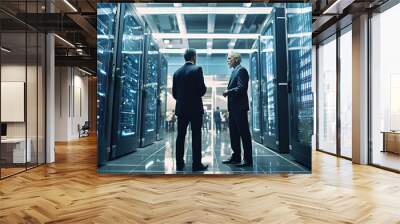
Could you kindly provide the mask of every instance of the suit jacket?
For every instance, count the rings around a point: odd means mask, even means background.
[[[221,116],[220,111],[214,111],[214,118],[215,122],[221,122]]]
[[[234,70],[233,70],[229,81],[228,88],[228,111],[237,111],[244,110],[248,111],[249,109],[249,104],[247,92],[248,90],[249,75],[247,70],[243,67],[241,65],[237,65]]]
[[[202,97],[206,92],[206,88],[203,75],[202,68],[193,64],[189,62],[187,62],[174,73],[173,80],[173,85],[172,89],[173,95],[176,101],[175,114],[178,116],[190,117],[193,116],[200,116],[204,113],[203,106]]]

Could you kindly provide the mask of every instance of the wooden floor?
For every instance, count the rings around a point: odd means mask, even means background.
[[[368,166],[351,165],[351,162],[318,152],[313,152],[313,173],[309,175],[231,176],[147,176],[101,175],[96,174],[96,139],[92,137],[80,141],[57,145],[56,163],[40,167],[0,181],[0,223],[174,223],[384,223],[400,223],[400,175]]]

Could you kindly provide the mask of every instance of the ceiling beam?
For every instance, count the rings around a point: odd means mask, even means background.
[[[236,34],[240,32],[244,24],[247,14],[241,14],[237,16],[236,22],[232,31],[232,33]],[[236,43],[237,39],[231,39],[231,40],[228,44],[228,48],[233,49]],[[252,3],[243,3],[243,7],[250,8]]]
[[[241,14],[270,14],[273,8],[274,7],[248,7],[250,8],[244,7],[184,7],[136,7],[136,9],[139,14],[145,15],[154,14],[152,15],[169,14],[188,14],[192,15],[201,14],[236,14],[234,15]],[[173,3],[176,4],[183,4],[181,3]]]
[[[56,1],[51,1],[55,8],[56,8],[65,13],[72,12],[78,12],[78,10],[72,3],[67,0],[60,0]]]
[[[208,33],[214,33],[215,27],[215,21],[216,15],[214,14],[208,14],[208,18],[207,19],[208,23],[207,28]],[[213,45],[213,39],[209,38],[207,40],[207,47],[208,49],[212,49]],[[215,7],[216,5],[216,3],[210,3],[209,2],[208,7]]]
[[[316,32],[317,31],[326,24],[333,18],[335,18],[335,16],[319,16],[317,20],[316,21],[312,23],[312,32]]]
[[[237,34],[227,33],[152,33],[152,36],[156,39],[165,39],[163,38],[172,39],[234,39],[257,39],[259,35],[258,33],[250,33],[252,34],[244,33]]]
[[[290,13],[299,14],[303,14],[312,12],[312,7],[310,6],[311,7],[297,8],[287,8],[286,11],[287,14],[292,14]]]
[[[55,65],[58,66],[78,66],[87,67],[95,71],[96,69],[96,58],[89,56],[55,56]]]
[[[83,29],[88,37],[86,40],[91,46],[95,46],[97,45],[96,38],[96,34],[97,32],[95,28],[88,22],[86,18],[79,14],[68,14],[67,16]]]
[[[148,27],[150,28],[151,32],[155,32],[157,33],[161,31],[159,30],[157,25],[156,24],[152,15],[147,15],[142,17]],[[163,41],[162,40],[158,40],[157,43],[161,48],[161,46],[166,47],[163,45],[165,45]]]
[[[288,39],[289,38],[294,38],[309,37],[307,36],[311,37],[312,36],[312,32],[303,32],[305,33],[301,32],[303,33],[299,33],[287,34]]]
[[[157,26],[155,22],[153,17],[150,15],[146,16],[142,18],[146,21],[147,26],[148,25],[152,32],[160,32],[160,31]]]
[[[226,54],[233,50],[229,49],[196,49],[196,53],[199,54]],[[163,49],[163,48],[159,50],[161,53],[172,54],[183,54],[185,50],[186,49]],[[235,52],[240,53],[247,54],[251,53],[255,51],[255,49],[234,49]]]
[[[176,14],[176,17],[180,34],[187,34],[186,23],[185,25],[184,15],[180,14]],[[186,39],[182,39],[182,43],[184,48],[188,48],[189,47],[188,40]],[[177,9],[182,8],[182,3],[174,3],[174,7],[177,8]]]
[[[354,2],[354,0],[337,0],[330,4],[330,5],[322,14],[326,15],[331,14],[342,14],[344,9],[346,8]]]

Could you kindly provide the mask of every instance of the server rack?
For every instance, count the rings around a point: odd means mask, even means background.
[[[111,127],[110,123],[112,119],[109,117],[111,114],[111,110],[109,97],[112,97],[113,91],[112,86],[110,83],[113,78],[113,66],[116,58],[114,53],[114,49],[116,44],[117,26],[119,22],[120,7],[116,4],[110,3],[101,3],[97,5],[98,10],[97,15],[97,100],[97,134],[98,156],[98,164],[101,165],[105,163],[109,158],[110,146],[110,139]]]
[[[294,33],[309,33],[309,35],[296,36],[288,38],[288,71],[290,82],[292,84],[290,98],[291,106],[290,111],[291,123],[290,121],[291,129],[290,135],[291,143],[291,155],[301,164],[311,169],[311,151],[312,145],[311,141],[313,132],[313,104],[312,81],[312,67],[311,63],[312,59],[312,48],[311,25],[311,13],[293,14],[287,13],[287,30],[289,34]],[[303,6],[304,7],[311,7],[311,3]]]
[[[108,161],[130,153],[135,151],[138,144],[139,136],[138,130],[139,114],[139,84],[142,72],[144,43],[144,26],[140,19],[135,12],[133,6],[126,4],[98,3],[97,27],[98,55],[97,59],[98,77],[98,126],[98,166],[104,165]]]
[[[262,143],[262,112],[261,107],[262,97],[260,93],[260,77],[259,54],[259,38],[255,47],[256,51],[250,54],[250,68],[251,84],[252,104],[251,102],[252,132],[252,138],[257,142]]]
[[[287,77],[287,70],[286,15],[285,8],[274,8],[268,20],[262,30],[260,38],[260,54],[261,74],[262,113],[263,119],[263,144],[269,148],[280,153],[289,153],[289,122],[288,93],[289,89]]]
[[[117,40],[118,44],[116,48],[116,57],[114,85],[114,94],[112,102],[113,106],[112,114],[111,141],[110,159],[114,159],[132,152],[136,151],[138,139],[138,129],[139,91],[139,84],[141,69],[143,64],[144,34],[143,26],[134,11],[133,7],[129,4],[120,4],[121,15],[118,30],[119,35]]]
[[[166,122],[167,98],[167,81],[168,69],[168,65],[167,61],[163,55],[160,55],[160,70],[158,92],[157,111],[158,115],[157,116],[158,121],[157,122],[157,140],[160,140],[164,138],[166,131]]]
[[[159,49],[156,43],[154,42],[150,35],[145,35],[146,42],[145,53],[145,65],[143,74],[142,78],[143,84],[142,94],[141,127],[140,147],[144,147],[151,144],[156,140],[157,118],[157,97],[159,73]]]

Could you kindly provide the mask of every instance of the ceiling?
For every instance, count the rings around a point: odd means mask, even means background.
[[[259,34],[262,25],[268,17],[271,7],[275,4],[263,3],[135,3],[136,12],[141,16],[150,29],[152,33],[156,33],[162,36],[155,38],[161,49],[182,49],[189,48],[214,50],[215,49],[251,49],[256,39],[256,38],[237,39],[233,37],[227,36],[227,38],[206,36],[209,34],[220,34],[224,35],[233,34]],[[177,35],[170,37],[164,37],[169,34],[201,34],[200,38],[177,38]],[[245,12],[250,9],[259,10],[255,13]],[[227,10],[227,12],[221,12],[221,10]]]
[[[313,16],[312,23],[313,43],[317,44],[332,35],[336,33],[336,32],[351,24],[354,17],[357,17],[362,14],[369,13],[367,12],[379,13],[379,8],[383,5],[392,0],[312,0]]]
[[[55,45],[56,65],[71,65],[80,67],[95,75],[96,71],[96,24],[97,20],[96,15],[96,0],[47,0],[47,6],[45,0],[0,0],[0,22],[4,40],[7,42],[7,47],[12,51],[8,54],[26,54],[20,49],[25,49],[25,42],[19,40],[18,36],[24,37],[26,35],[18,35],[18,33],[25,32],[26,28],[30,32],[37,32],[41,33],[46,32],[55,33]],[[32,38],[28,38],[27,54],[35,51],[35,47],[28,41]]]
[[[189,47],[198,49],[222,51],[232,49],[251,49],[255,41],[255,37],[237,38],[241,35],[247,35],[259,34],[262,25],[268,17],[271,8],[285,3],[134,3],[136,10],[148,26],[152,33],[160,35],[156,40],[161,49],[172,50],[184,49]],[[15,55],[20,45],[24,45],[23,41],[13,37],[16,33],[24,31],[26,28],[40,31],[54,32],[59,36],[55,38],[56,50],[56,63],[69,65],[73,62],[78,66],[86,67],[95,74],[96,68],[96,6],[97,0],[51,0],[51,6],[46,6],[44,0],[0,0],[0,20],[2,32],[10,32],[3,36],[5,42],[9,43],[8,48],[16,48]],[[376,9],[389,0],[313,0],[313,22],[312,26],[313,40],[327,36],[336,31],[337,25],[344,26],[348,23],[337,21],[347,21],[351,22],[351,18],[367,11]],[[201,37],[189,38],[176,37],[178,35],[196,34]],[[227,36],[217,38],[208,34]],[[54,10],[52,14],[47,13],[50,7]],[[176,36],[162,37],[171,33]],[[231,12],[220,13],[220,10],[226,10]],[[26,53],[32,52],[29,45]],[[254,13],[245,12],[254,9]],[[143,9],[148,10],[143,13]]]

